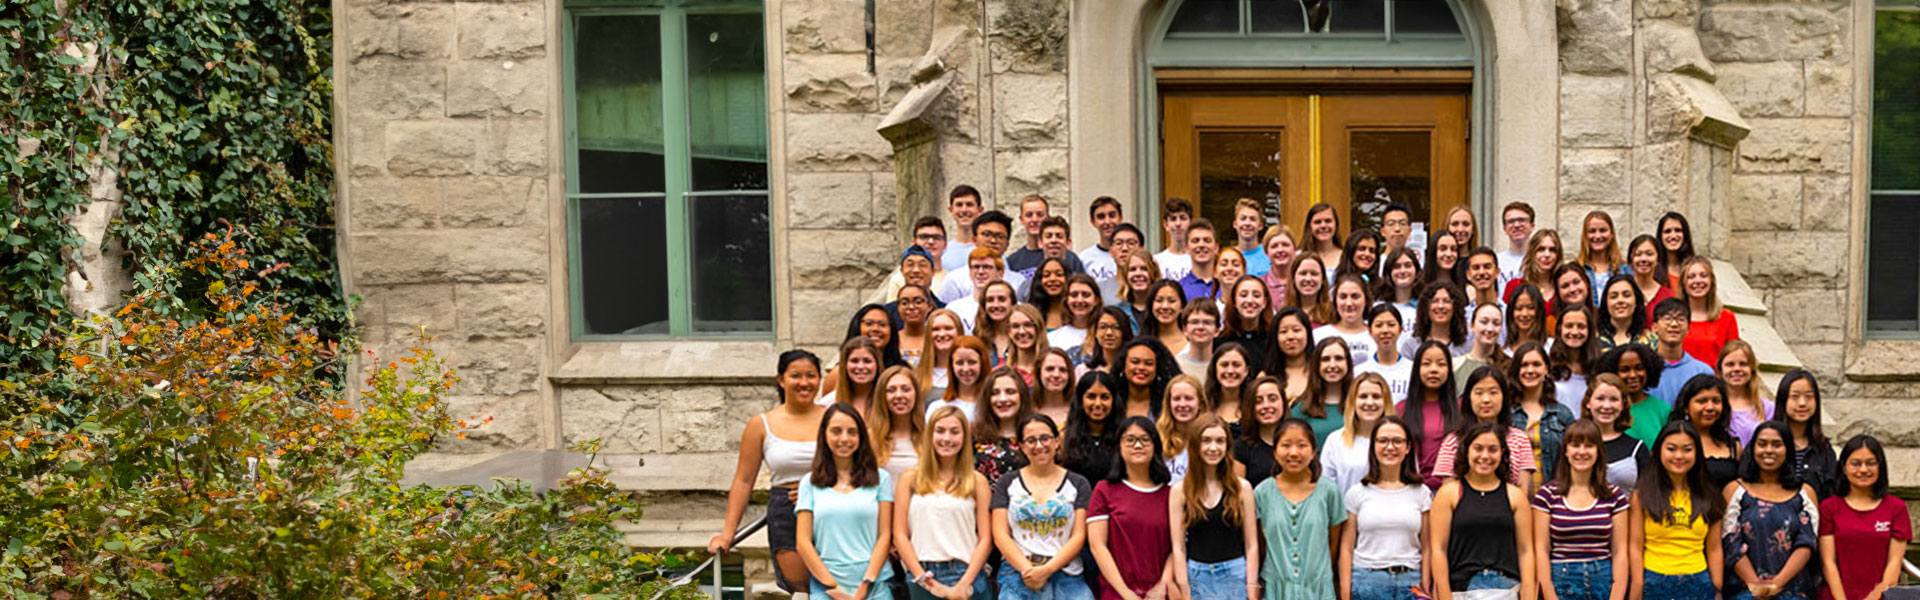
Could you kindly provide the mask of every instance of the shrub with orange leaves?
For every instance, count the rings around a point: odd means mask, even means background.
[[[9,483],[0,487],[0,598],[394,598],[442,596],[461,598],[647,597],[660,586],[658,571],[677,559],[631,552],[614,526],[615,519],[637,518],[639,505],[593,469],[576,471],[556,489],[537,495],[524,485],[439,488],[399,485],[403,465],[458,428],[442,401],[457,378],[438,356],[418,346],[389,361],[367,355],[364,384],[353,390],[335,374],[349,370],[354,353],[297,324],[231,239],[208,236],[182,265],[143,272],[147,289],[116,314],[72,324],[56,371],[22,382],[0,382],[0,474]],[[205,290],[192,300],[167,295],[177,289]],[[185,289],[168,283],[181,277],[198,281]]]

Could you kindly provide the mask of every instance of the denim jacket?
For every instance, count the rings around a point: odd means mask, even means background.
[[[1575,418],[1571,411],[1550,397],[1542,397],[1544,408],[1539,429],[1539,447],[1536,452],[1536,462],[1542,476],[1542,481],[1551,480],[1562,450],[1562,439],[1566,428]],[[1527,413],[1516,404],[1512,412],[1512,426],[1524,431],[1529,423]]]

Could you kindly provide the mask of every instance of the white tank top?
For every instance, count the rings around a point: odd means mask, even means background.
[[[793,441],[780,439],[776,436],[764,414],[760,415],[765,433],[763,444],[763,461],[770,473],[770,483],[774,486],[784,486],[796,484],[811,472],[816,446],[815,441]]]

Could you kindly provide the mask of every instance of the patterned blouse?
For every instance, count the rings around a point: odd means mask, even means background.
[[[1813,552],[1817,548],[1818,502],[1803,490],[1784,502],[1770,502],[1748,493],[1743,483],[1736,486],[1722,523],[1725,559],[1729,568],[1743,558],[1747,559],[1757,576],[1768,579],[1774,576],[1784,567],[1796,549],[1806,548]],[[1814,592],[1814,575],[1817,563],[1810,560],[1783,588],[1782,597],[1810,597]],[[1729,591],[1743,589],[1744,585],[1737,576],[1726,579]]]
[[[976,470],[982,474],[991,482],[997,482],[1005,475],[1026,466],[1027,461],[1023,453],[1018,450],[1013,439],[1003,439],[996,442],[985,443],[977,441],[974,446]]]

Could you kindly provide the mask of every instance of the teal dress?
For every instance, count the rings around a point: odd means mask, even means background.
[[[1304,399],[1297,401],[1289,413],[1291,417],[1300,419],[1307,422],[1311,426],[1315,438],[1316,448],[1324,448],[1327,440],[1333,433],[1343,428],[1344,424],[1344,418],[1338,407],[1329,405],[1325,407],[1327,416],[1320,418],[1310,418],[1303,413],[1300,407],[1302,402],[1308,401]]]
[[[1260,567],[1263,600],[1320,600],[1336,597],[1335,580],[1329,534],[1330,528],[1344,524],[1347,512],[1337,487],[1324,479],[1301,503],[1290,502],[1278,488],[1278,478],[1261,482],[1254,491],[1259,526],[1267,548]]]

